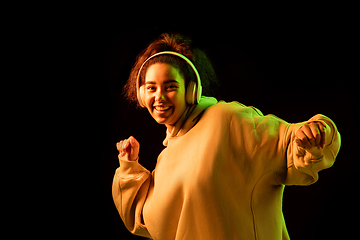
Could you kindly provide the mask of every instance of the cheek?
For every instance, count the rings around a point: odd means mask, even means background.
[[[181,91],[183,92],[178,92],[172,97],[173,101],[173,102],[178,108],[178,110],[180,110],[186,107],[185,94],[185,92]]]
[[[144,99],[146,106],[152,106],[154,101],[154,97],[150,94],[145,92],[144,95],[145,95]]]
[[[185,93],[182,91],[178,91],[176,92],[172,92],[168,95],[169,99],[170,99],[177,103],[181,103],[181,102],[185,101]]]

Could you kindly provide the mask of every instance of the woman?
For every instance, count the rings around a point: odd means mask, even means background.
[[[125,87],[127,98],[148,110],[152,117],[160,124],[167,126],[167,136],[163,143],[166,147],[159,156],[155,170],[151,173],[139,164],[139,144],[135,138],[131,137],[118,143],[120,167],[116,171],[113,183],[113,199],[125,226],[134,234],[160,240],[177,239],[224,239],[289,239],[282,212],[282,198],[285,185],[309,185],[318,181],[318,171],[331,167],[340,148],[340,136],[334,123],[327,117],[319,114],[302,123],[290,124],[272,115],[264,115],[256,108],[248,107],[236,102],[229,103],[219,102],[214,98],[200,96],[203,88],[207,92],[216,78],[210,62],[202,51],[192,48],[190,40],[180,35],[163,34],[146,48],[139,56]]]

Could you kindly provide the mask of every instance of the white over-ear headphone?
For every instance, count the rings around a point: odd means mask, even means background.
[[[190,80],[187,87],[185,97],[187,104],[191,105],[198,104],[200,100],[202,92],[202,88],[201,83],[200,76],[197,70],[194,65],[188,58],[181,54],[176,52],[170,51],[163,51],[155,54],[151,56],[147,59],[144,62],[141,66],[138,73],[136,81],[137,95],[138,101],[141,107],[146,107],[144,99],[145,95],[145,85],[141,86],[140,85],[140,74],[142,69],[146,62],[150,60],[152,58],[159,55],[168,54],[177,56],[183,59],[190,65],[194,72],[196,76],[196,82]]]

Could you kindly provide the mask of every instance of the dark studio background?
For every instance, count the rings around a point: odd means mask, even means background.
[[[323,16],[309,20],[276,20],[249,18],[245,21],[216,22],[211,23],[201,20],[193,24],[179,23],[154,23],[141,25],[112,21],[92,21],[86,29],[76,33],[80,40],[75,43],[72,49],[82,49],[86,54],[77,54],[84,63],[81,70],[88,73],[78,81],[84,87],[74,108],[76,113],[75,123],[81,130],[73,142],[80,142],[83,150],[77,161],[81,161],[81,179],[79,183],[74,184],[77,198],[74,202],[79,213],[74,217],[76,222],[85,224],[85,229],[80,228],[81,234],[107,239],[142,239],[130,234],[124,226],[113,203],[111,192],[113,174],[119,165],[115,143],[132,135],[140,142],[140,163],[152,171],[158,155],[163,148],[162,143],[165,136],[165,127],[157,124],[145,110],[138,110],[128,104],[121,96],[122,88],[138,53],[152,40],[163,32],[178,32],[190,35],[199,46],[206,50],[216,69],[220,84],[214,96],[219,100],[235,101],[254,106],[266,114],[273,114],[289,122],[295,123],[306,120],[318,113],[328,116],[335,122],[342,136],[342,146],[334,166],[321,172],[319,181],[315,184],[307,187],[286,187],[284,197],[283,210],[291,240],[312,239],[330,239],[334,236],[340,236],[345,240],[355,228],[354,215],[357,210],[356,203],[355,171],[359,158],[354,152],[356,141],[353,133],[359,130],[356,125],[359,118],[356,102],[355,90],[348,76],[348,71],[352,63],[346,59],[348,48],[345,39],[349,36],[343,23],[339,23],[336,18]]]

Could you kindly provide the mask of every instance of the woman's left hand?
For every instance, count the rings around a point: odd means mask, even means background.
[[[303,125],[296,131],[295,136],[296,137],[295,142],[296,142],[298,146],[305,148],[307,151],[311,152],[316,149],[312,149],[315,148],[318,150],[323,150],[325,143],[325,130],[326,130],[325,126],[322,122],[316,121],[313,122],[310,122]]]

